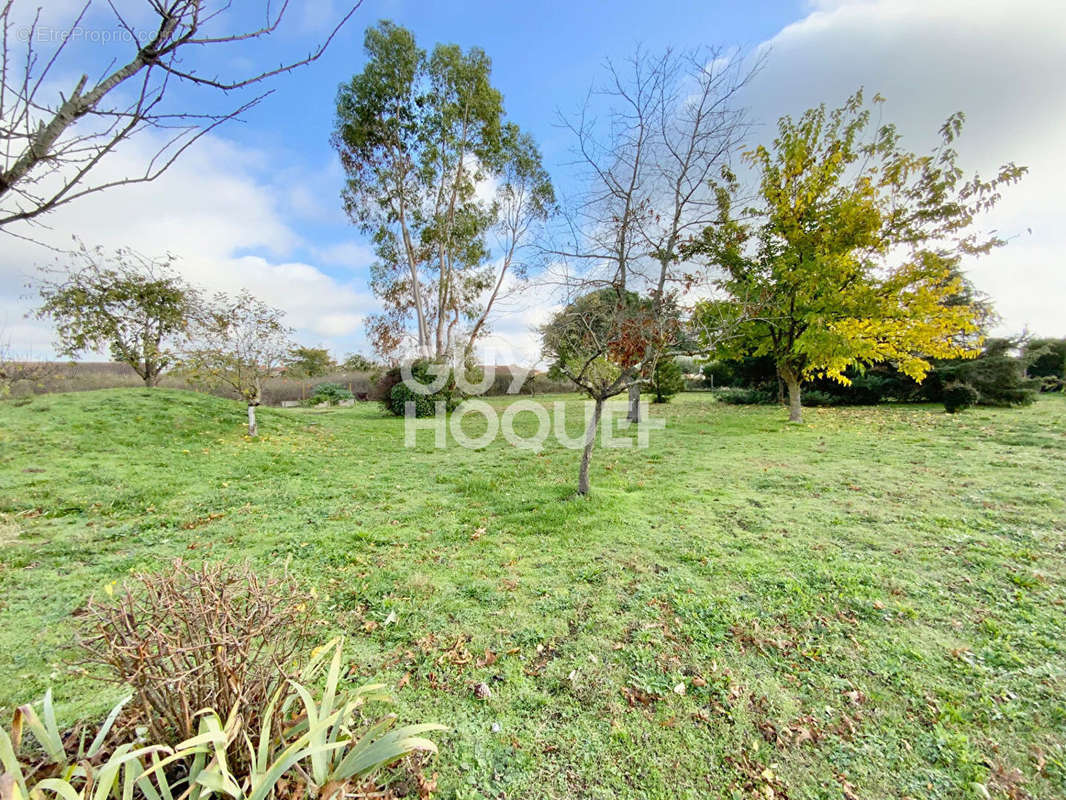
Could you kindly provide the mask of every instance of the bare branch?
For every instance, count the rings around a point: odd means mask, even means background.
[[[238,104],[232,111],[212,114],[170,104],[169,78],[223,93],[252,86],[318,60],[363,2],[354,2],[325,38],[306,57],[242,78],[205,77],[179,66],[186,51],[262,39],[278,31],[288,6],[287,0],[274,12],[265,0],[266,24],[254,30],[207,34],[203,31],[230,6],[221,0],[145,0],[157,21],[150,36],[141,35],[111,0],[107,0],[118,30],[124,31],[134,48],[125,60],[114,61],[100,78],[92,83],[84,73],[69,90],[50,100],[37,99],[52,74],[69,59],[72,34],[83,24],[91,4],[87,2],[74,17],[43,64],[38,50],[39,12],[19,32],[27,40],[24,53],[12,44],[10,33],[15,20],[15,0],[0,3],[0,201],[0,227],[32,219],[85,196],[122,185],[153,181],[165,172],[190,145],[223,123],[237,118],[270,94],[269,90]],[[140,174],[93,184],[91,178],[119,144],[145,132],[168,128],[180,130],[157,148]],[[136,79],[139,83],[132,101],[120,101],[120,89]]]

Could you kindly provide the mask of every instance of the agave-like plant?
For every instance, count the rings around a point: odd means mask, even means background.
[[[448,729],[435,723],[393,728],[397,717],[391,713],[362,732],[358,728],[361,707],[369,700],[390,701],[381,684],[366,685],[350,693],[339,694],[343,640],[338,638],[315,651],[297,680],[281,687],[272,695],[255,739],[242,726],[239,706],[232,708],[224,721],[214,709],[201,710],[197,735],[172,748],[158,744],[135,748],[133,743],[121,744],[97,766],[106,739],[128,698],[115,706],[87,748],[83,736],[74,755],[67,752],[57,725],[50,691],[45,695],[42,720],[29,705],[18,708],[10,734],[0,728],[0,800],[79,800],[206,800],[215,794],[227,800],[268,800],[284,777],[304,783],[307,797],[328,800],[355,780],[366,781],[381,769],[414,751],[437,753],[436,745],[419,734]],[[24,728],[39,742],[49,765],[48,776],[36,780],[39,770],[26,770],[19,756]],[[230,748],[239,738],[248,751],[250,766],[236,774],[231,767]],[[303,708],[292,724],[272,731],[273,711],[280,706],[284,718]],[[305,684],[317,679],[326,668],[325,685],[318,699]]]
[[[0,729],[0,800],[44,800],[50,794],[61,800],[104,800],[111,796],[130,800],[135,787],[145,771],[141,759],[165,753],[172,756],[174,751],[167,746],[155,745],[136,748],[133,743],[125,743],[115,748],[100,765],[92,763],[101,753],[108,735],[129,697],[121,701],[113,708],[87,748],[83,735],[74,754],[68,752],[57,725],[51,691],[44,698],[41,718],[29,704],[16,709],[10,732]],[[35,769],[26,770],[20,758],[24,731],[29,731],[44,752],[45,760]],[[42,766],[46,768],[47,777],[38,777]]]
[[[290,735],[308,735],[312,750],[307,760],[296,764],[296,770],[323,800],[342,790],[348,782],[356,779],[365,780],[382,768],[415,751],[437,753],[436,745],[421,734],[448,730],[443,724],[427,723],[394,728],[397,718],[395,714],[387,715],[361,733],[354,726],[363,705],[371,699],[391,703],[391,697],[384,692],[385,684],[367,684],[344,696],[338,694],[344,640],[337,638],[315,652],[311,661],[300,674],[301,682],[290,682],[303,707],[303,720],[291,729]],[[331,653],[324,688],[318,703],[304,684],[316,679],[325,667],[326,658]],[[284,712],[294,699],[290,697]]]

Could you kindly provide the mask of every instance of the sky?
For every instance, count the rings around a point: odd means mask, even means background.
[[[493,60],[493,83],[503,94],[508,117],[536,137],[559,194],[571,197],[582,189],[571,166],[571,137],[558,123],[560,113],[573,112],[602,77],[605,59],[623,59],[635,50],[719,46],[766,54],[766,64],[742,97],[756,123],[751,143],[771,140],[775,119],[823,102],[836,106],[859,87],[885,95],[884,118],[897,124],[911,150],[926,150],[949,113],[962,109],[968,120],[958,148],[963,168],[986,175],[1006,160],[1029,166],[1030,172],[981,224],[1009,240],[1008,246],[964,265],[972,282],[992,297],[1003,322],[996,332],[1066,337],[1066,194],[1060,188],[1066,173],[1066,81],[1066,13],[1058,0],[785,0],[660,2],[652,6],[641,0],[548,0],[539,3],[366,0],[320,60],[273,82],[274,93],[249,112],[199,141],[157,182],[99,193],[44,217],[44,227],[10,229],[63,248],[76,236],[90,246],[131,247],[152,257],[169,253],[186,279],[209,291],[246,289],[285,311],[300,344],[328,347],[335,355],[369,351],[362,321],[377,308],[366,282],[374,254],[340,208],[343,171],[329,143],[337,86],[363,68],[362,31],[384,18],[411,28],[423,49],[439,42],[482,47]],[[41,246],[0,234],[0,335],[18,358],[48,358],[54,355],[51,326],[26,316],[35,303],[27,284],[38,266],[53,264],[55,255]],[[294,0],[280,31],[266,45],[202,52],[201,70],[227,75],[252,73],[306,53],[344,13],[340,0]],[[535,328],[553,309],[534,293],[497,318],[482,351],[484,361],[534,363],[539,355]],[[48,86],[58,92],[124,54],[122,42],[105,44],[87,33],[66,52]],[[149,136],[126,143],[103,168],[110,174],[129,174],[151,155],[155,141]],[[84,0],[49,0],[40,24],[60,28]],[[238,101],[178,87],[172,100],[215,108]],[[106,3],[94,1],[83,25],[87,32],[114,29]],[[243,0],[229,22],[244,28],[258,22],[264,4]],[[135,20],[144,0],[117,1]],[[16,9],[24,16],[40,3],[16,0]]]

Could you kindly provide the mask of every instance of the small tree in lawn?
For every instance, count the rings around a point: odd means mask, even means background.
[[[156,386],[164,370],[176,361],[197,303],[197,294],[170,268],[174,258],[150,259],[129,249],[120,249],[106,256],[101,248],[89,249],[79,241],[71,266],[42,270],[39,288],[42,304],[35,312],[37,317],[53,320],[56,325],[59,353],[72,359],[84,353],[108,348],[113,359],[132,367],[148,387]]]
[[[247,404],[249,436],[256,436],[258,431],[255,409],[262,403],[262,380],[280,374],[292,345],[291,338],[292,330],[282,323],[284,312],[266,305],[245,290],[233,298],[220,292],[199,314],[195,347],[187,353],[186,363],[194,376],[209,383],[231,387]]]
[[[649,388],[654,397],[654,403],[666,403],[675,395],[682,391],[685,385],[682,369],[675,358],[662,358],[656,364],[649,384]]]
[[[589,466],[604,403],[607,399],[625,392],[637,381],[648,351],[659,352],[654,342],[658,327],[653,304],[632,292],[623,291],[615,287],[606,287],[578,297],[557,314],[541,330],[544,355],[551,364],[550,375],[554,378],[567,377],[594,401],[594,411],[587,424],[585,440],[579,473],[578,493],[585,496],[590,492]]]
[[[1026,170],[1009,162],[990,179],[965,179],[952,145],[962,130],[963,114],[952,114],[941,129],[941,144],[926,156],[904,150],[894,125],[880,125],[869,135],[871,116],[860,91],[833,112],[822,106],[807,111],[797,120],[787,116],[778,121],[778,136],[770,147],[760,146],[744,155],[759,179],[757,206],[738,214],[733,204],[741,188],[729,172],[718,189],[718,219],[706,228],[688,253],[701,254],[725,273],[718,285],[730,296],[758,303],[758,313],[745,323],[730,355],[772,356],[789,393],[790,421],[801,422],[801,381],[820,375],[848,384],[844,369],[888,361],[919,382],[930,371],[930,358],[952,358],[975,354],[983,311],[976,304],[959,302],[961,258],[981,254],[1006,243],[993,234],[983,235],[972,229],[977,215],[995,205],[1001,188],[1020,179]]]

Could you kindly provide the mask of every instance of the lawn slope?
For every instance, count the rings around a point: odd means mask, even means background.
[[[931,407],[808,410],[806,426],[788,426],[780,409],[715,405],[707,395],[686,395],[652,412],[668,421],[646,449],[596,450],[591,499],[573,498],[578,454],[551,444],[537,454],[498,442],[480,450],[432,449],[432,432],[421,431],[417,448],[404,449],[402,424],[369,405],[325,411],[261,409],[259,440],[243,436],[244,408],[226,400],[179,391],[109,390],[0,402],[0,716],[53,686],[66,721],[101,713],[117,693],[72,667],[75,614],[88,595],[132,570],[164,568],[171,557],[249,559],[264,571],[288,568],[318,591],[323,607],[322,637],[347,632],[356,681],[377,677],[396,685],[400,716],[451,724],[438,764],[442,798],[980,797],[979,783],[993,796],[1066,797],[1066,403],[1058,396],[1019,410],[976,410],[953,416]],[[569,430],[577,432],[582,412],[573,397],[565,399]],[[476,700],[473,687],[488,683],[492,697]]]

